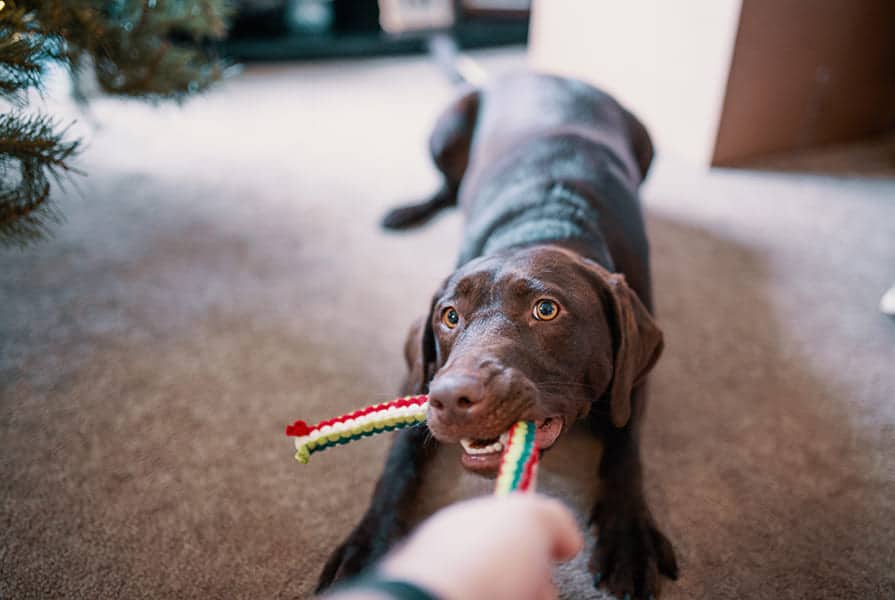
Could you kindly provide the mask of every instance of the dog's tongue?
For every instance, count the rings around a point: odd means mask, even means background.
[[[538,448],[543,450],[551,447],[556,441],[562,432],[563,426],[563,421],[561,418],[553,417],[536,422],[536,428],[535,438]]]

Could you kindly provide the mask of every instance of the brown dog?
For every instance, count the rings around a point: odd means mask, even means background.
[[[434,160],[444,175],[444,187],[427,202],[390,212],[384,225],[395,228],[421,222],[441,208],[459,202],[466,218],[459,265],[434,297],[429,315],[416,324],[405,349],[409,368],[404,393],[430,393],[429,427],[399,433],[367,514],[326,565],[319,588],[370,565],[417,522],[444,504],[490,489],[506,431],[517,419],[536,420],[538,444],[544,449],[538,489],[566,500],[599,535],[588,565],[573,564],[560,583],[564,596],[583,597],[581,581],[589,569],[586,586],[603,585],[620,597],[648,598],[659,592],[660,574],[676,579],[677,567],[672,545],[657,528],[644,498],[638,444],[639,425],[646,396],[645,377],[662,352],[662,335],[652,318],[648,249],[637,190],[651,163],[653,148],[643,126],[607,94],[574,80],[522,73],[462,95],[440,118],[430,141]]]

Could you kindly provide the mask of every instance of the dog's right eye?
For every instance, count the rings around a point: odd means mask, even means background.
[[[553,300],[543,299],[536,303],[533,309],[533,316],[536,320],[543,321],[550,321],[556,318],[556,317],[559,312],[559,306]]]
[[[448,307],[443,310],[442,315],[442,321],[448,328],[452,329],[456,327],[459,322],[459,315],[454,307]]]

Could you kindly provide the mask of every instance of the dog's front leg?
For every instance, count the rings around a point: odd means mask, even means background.
[[[425,426],[421,425],[398,432],[391,448],[382,474],[376,485],[370,505],[361,521],[329,558],[319,578],[316,593],[320,592],[338,580],[356,575],[382,557],[394,543],[408,533],[407,512],[418,490],[425,465],[437,446]]]
[[[658,529],[645,499],[637,436],[630,423],[620,430],[610,424],[603,432],[605,446],[600,468],[603,493],[593,509],[592,522],[597,527],[597,544],[590,562],[596,585],[605,585],[617,598],[648,599],[658,595],[660,574],[673,579],[677,579],[678,569],[674,551],[670,542]]]

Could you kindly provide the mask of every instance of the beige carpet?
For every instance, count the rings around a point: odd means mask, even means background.
[[[0,598],[305,598],[326,555],[359,518],[389,442],[377,439],[322,455],[306,468],[295,464],[282,426],[298,416],[317,419],[393,395],[402,372],[401,346],[406,328],[454,262],[460,219],[454,213],[411,235],[385,235],[376,226],[385,207],[430,192],[437,180],[425,152],[428,127],[452,91],[424,59],[255,68],[182,109],[100,99],[81,121],[92,141],[81,165],[90,175],[57,197],[68,219],[45,244],[0,253]],[[895,582],[895,323],[876,312],[879,297],[895,278],[895,180],[704,170],[660,159],[645,191],[653,247],[656,298],[669,347],[656,372],[644,446],[648,489],[658,518],[677,545],[683,578],[667,588],[666,598],[894,598]],[[492,71],[517,62],[519,57],[500,55],[483,60]]]

